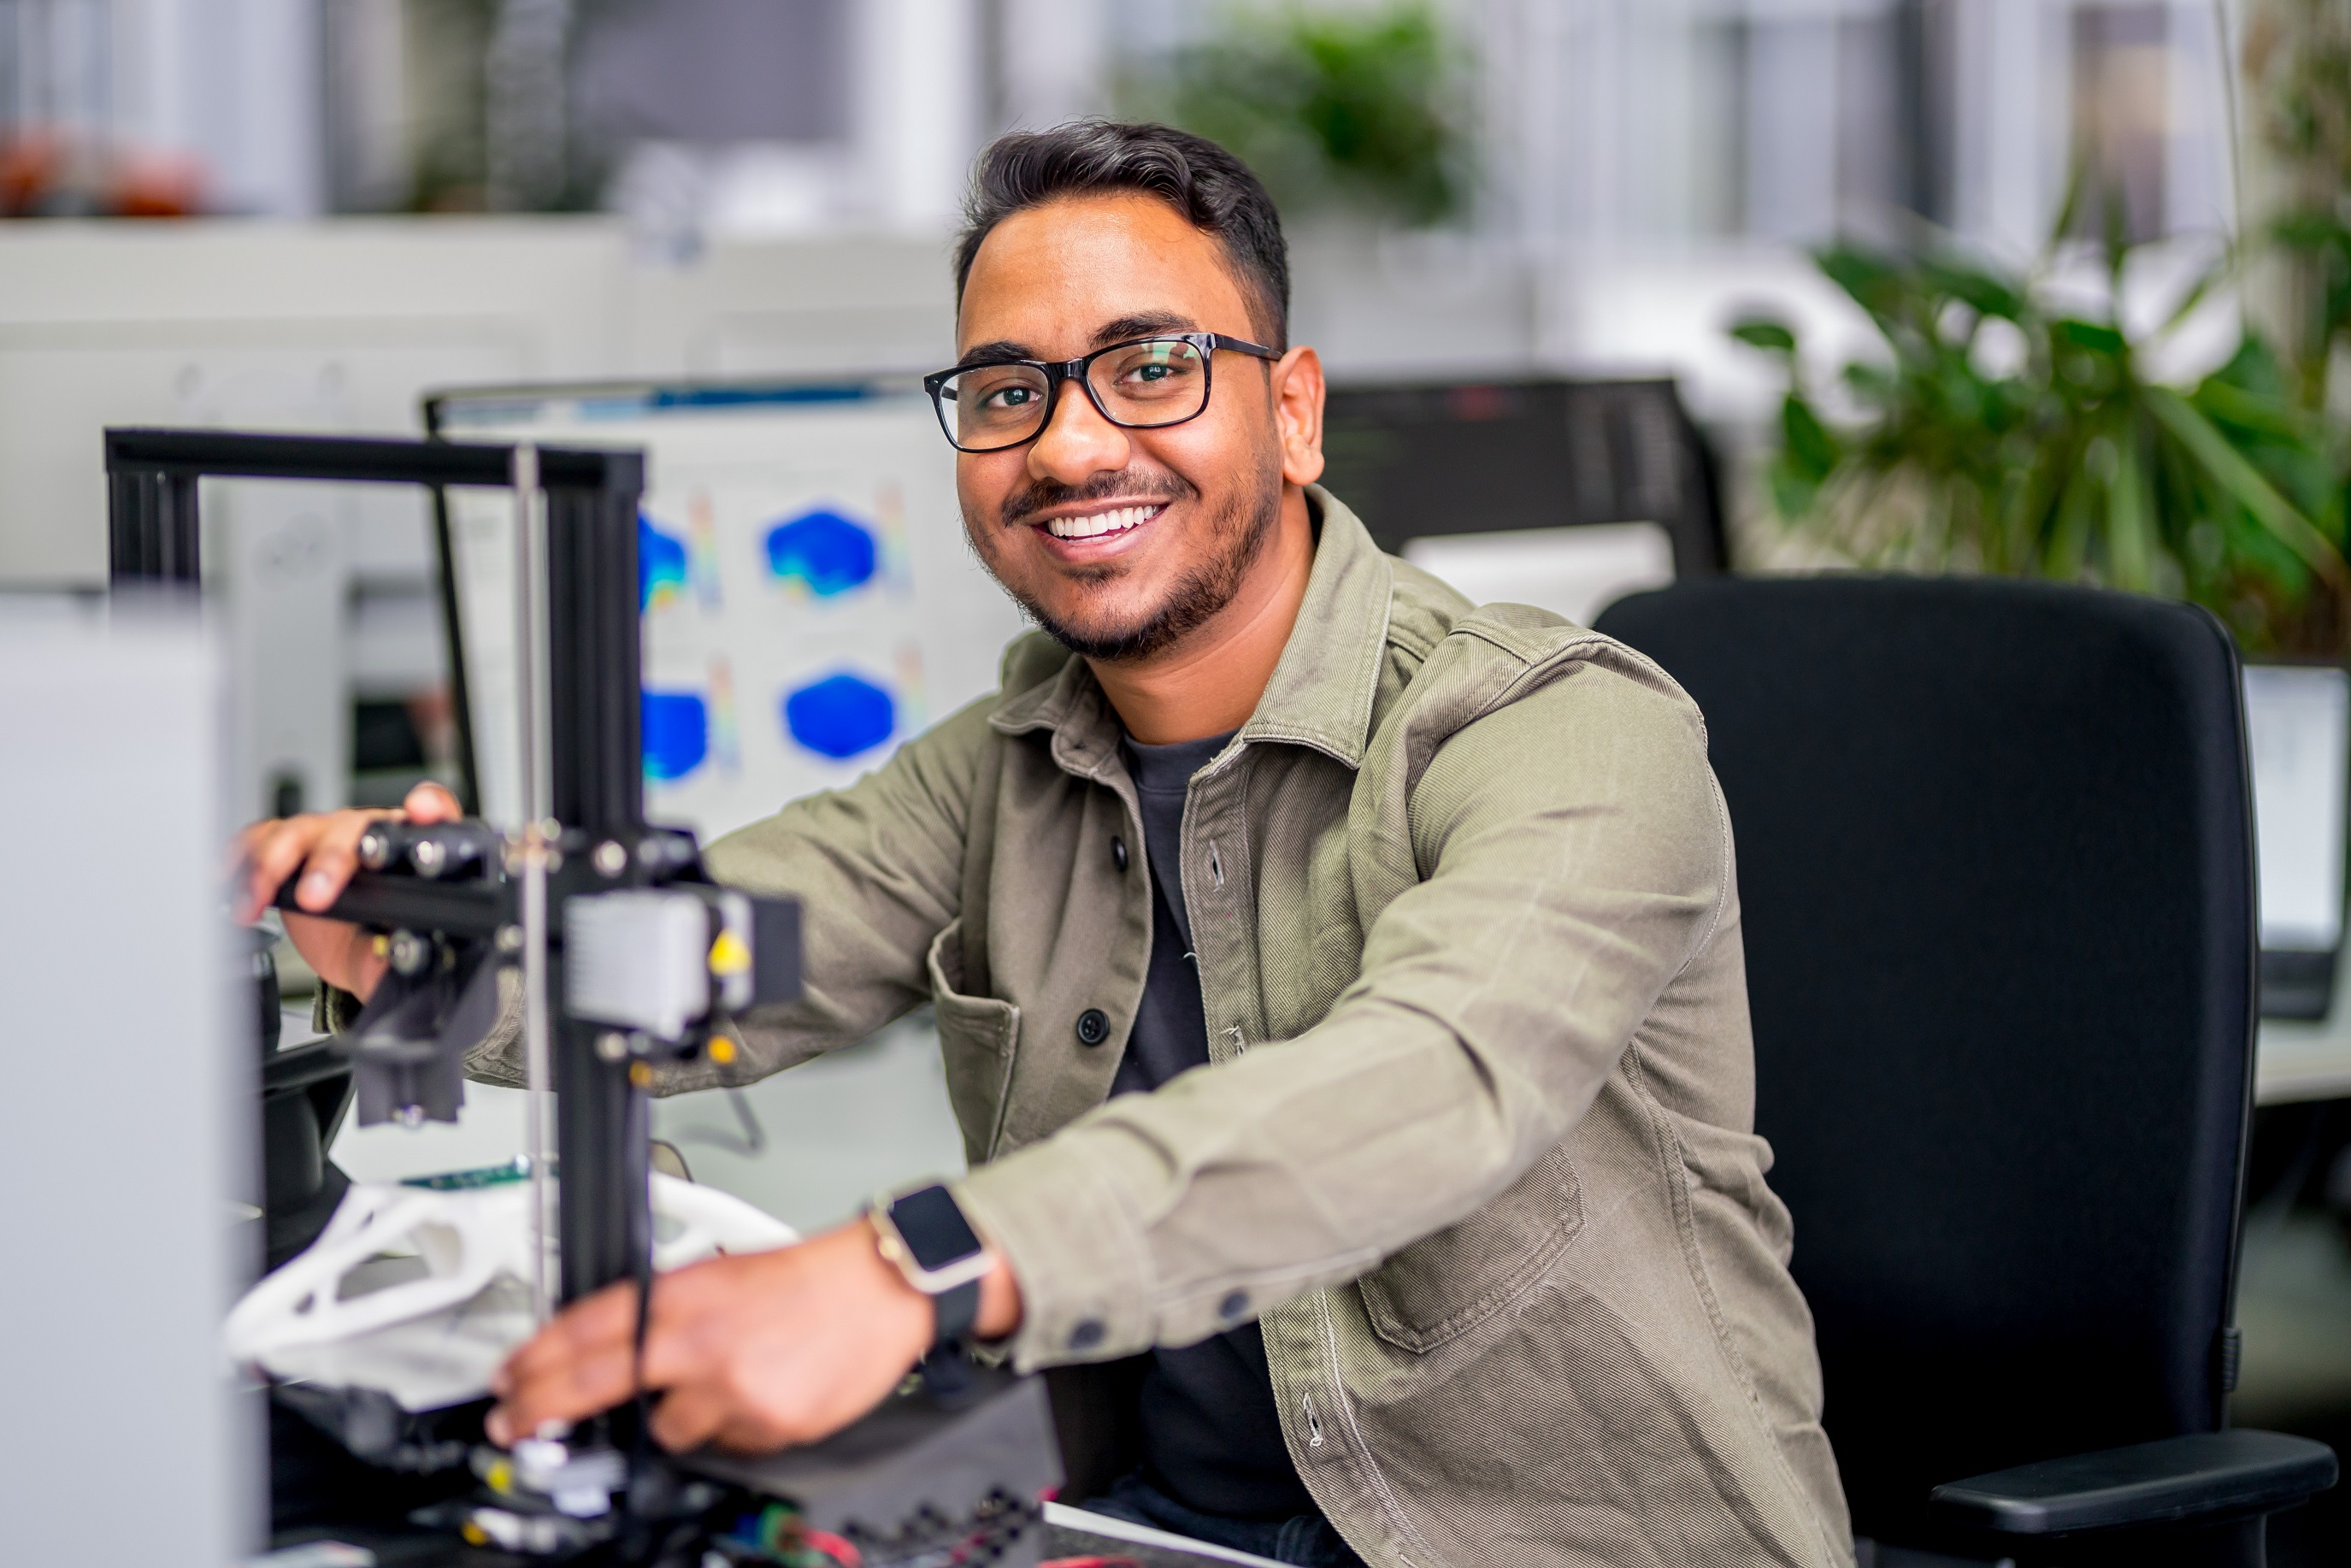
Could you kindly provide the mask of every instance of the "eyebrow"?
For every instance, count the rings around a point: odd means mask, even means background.
[[[964,365],[977,365],[1034,360],[1040,357],[1027,345],[1006,340],[998,340],[975,346],[962,353],[957,362]]]
[[[1092,333],[1092,347],[1099,348],[1155,334],[1196,330],[1196,322],[1178,312],[1162,311],[1129,315],[1104,323]],[[1011,340],[998,340],[973,346],[960,356],[959,364],[975,365],[1040,360],[1043,358],[1033,347]]]
[[[1177,312],[1161,311],[1132,315],[1115,319],[1102,326],[1093,335],[1092,343],[1098,348],[1141,337],[1161,333],[1196,330],[1197,323]]]

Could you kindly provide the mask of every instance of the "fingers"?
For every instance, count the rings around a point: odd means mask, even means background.
[[[277,889],[302,864],[327,820],[318,816],[302,816],[256,824],[243,834],[246,881],[238,913],[238,918],[249,924],[274,902]]]
[[[493,1440],[504,1443],[531,1433],[549,1418],[575,1421],[621,1404],[638,1391],[634,1285],[622,1282],[569,1308],[511,1356],[491,1383],[501,1402],[487,1422]],[[690,1397],[656,1434],[680,1433],[679,1446],[697,1446],[734,1407],[708,1385],[724,1371],[723,1346],[714,1345],[704,1313],[719,1273],[705,1263],[664,1278],[653,1296],[653,1320],[648,1326],[643,1375],[648,1390],[692,1384],[705,1390]]]
[[[316,911],[331,905],[357,866],[356,845],[371,822],[390,817],[425,823],[460,821],[465,813],[455,795],[443,785],[428,781],[411,789],[401,811],[353,810],[308,814],[254,823],[240,831],[233,847],[234,862],[247,872],[235,915],[248,925],[274,902],[280,885],[307,863],[307,871],[295,896],[301,908]]]
[[[619,1343],[634,1343],[635,1289],[632,1283],[623,1282],[608,1287],[562,1311],[531,1340],[514,1353],[493,1382],[494,1390],[504,1393],[507,1388],[544,1374],[579,1354]]]
[[[314,841],[296,891],[296,901],[304,910],[321,911],[334,904],[358,866],[358,843],[371,823],[390,813],[343,810],[329,817]]]
[[[402,811],[410,821],[419,823],[454,821],[462,819],[464,810],[453,793],[438,782],[427,781],[416,785],[404,799]]]
[[[323,880],[308,875],[297,891],[297,902],[304,908],[318,910],[331,904],[356,865],[356,844],[371,821],[390,814],[381,811],[349,810],[322,814],[308,814],[251,825],[239,838],[248,874],[240,915],[249,923],[274,902],[279,887],[308,862],[314,872],[326,871]]]
[[[652,1436],[674,1451],[711,1444],[747,1452],[820,1438],[855,1419],[888,1394],[915,1359],[932,1333],[932,1309],[873,1251],[871,1230],[859,1223],[778,1251],[709,1260],[663,1277],[654,1293],[642,1370],[645,1388],[667,1391],[653,1415]],[[512,1357],[492,1384],[501,1401],[487,1423],[493,1440],[507,1444],[553,1420],[577,1421],[628,1400],[637,1385],[635,1289],[622,1283],[569,1309]]]
[[[736,1406],[723,1386],[713,1380],[674,1389],[664,1396],[651,1414],[650,1431],[655,1441],[673,1453],[686,1453],[716,1439],[723,1441]],[[753,1443],[752,1447],[771,1449],[779,1445]]]
[[[504,1444],[534,1432],[548,1420],[577,1421],[622,1403],[635,1392],[634,1286],[623,1283],[611,1287],[566,1310],[510,1357],[491,1382],[501,1401],[486,1421],[492,1440]]]

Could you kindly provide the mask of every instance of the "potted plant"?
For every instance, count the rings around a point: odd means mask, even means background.
[[[1124,81],[1119,98],[1124,112],[1174,124],[1215,140],[1250,164],[1286,214],[1346,214],[1420,228],[1445,223],[1466,212],[1472,183],[1461,53],[1426,0],[1401,0],[1377,10],[1324,11],[1292,4],[1264,14],[1236,15],[1220,33]]]
[[[2097,252],[2103,286],[2090,304],[2050,286],[2062,264],[2082,260],[2076,233],[2085,183],[2079,173],[2042,256],[2028,269],[2005,269],[1941,243],[1909,251],[1840,243],[1815,253],[1817,266],[1862,308],[1885,340],[1885,353],[1844,365],[1835,402],[1807,381],[1794,334],[1782,320],[1757,316],[1733,325],[1733,337],[1782,361],[1789,382],[1764,478],[1771,512],[1838,559],[1873,569],[2032,575],[2186,596],[2216,611],[2249,652],[2337,659],[2351,652],[2351,571],[2345,560],[2351,434],[2326,409],[2330,361],[2351,339],[2351,34],[2338,0],[2273,0],[2248,40],[2248,71],[2262,92],[2262,135],[2290,175],[2282,214],[2259,230],[2253,254],[2226,257],[2181,289],[2164,319],[2136,338],[2123,326],[2123,282],[2137,257],[2112,231],[2122,204],[2101,203],[2110,231]],[[2227,361],[2191,385],[2170,385],[2147,369],[2167,339],[2217,289],[2239,287],[2253,257],[2281,258],[2289,269],[2283,354],[2249,330]]]

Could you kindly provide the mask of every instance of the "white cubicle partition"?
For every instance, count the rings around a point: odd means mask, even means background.
[[[19,1417],[0,1429],[0,1511],[8,1563],[128,1568],[157,1558],[221,1568],[250,1552],[264,1520],[255,1401],[238,1399],[217,1339],[219,1318],[259,1259],[259,1209],[231,1200],[257,1197],[250,1051],[231,1049],[232,933],[219,911],[214,664],[192,624],[114,626],[97,612],[23,619],[0,605],[0,722],[11,765],[0,770],[0,815],[13,826],[7,898],[0,901],[0,1045],[9,1063],[9,1092],[0,1098],[0,1186],[8,1196],[0,1232],[10,1287],[0,1307],[0,1381]]]

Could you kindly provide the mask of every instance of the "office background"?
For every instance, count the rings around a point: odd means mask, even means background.
[[[1292,220],[1298,340],[1317,344],[1342,388],[1669,377],[1712,457],[1732,565],[1788,570],[1855,559],[1926,569],[2051,568],[1858,527],[1835,503],[1867,465],[1853,432],[1888,415],[1849,361],[1926,384],[1855,297],[1868,287],[1813,253],[1953,257],[2040,302],[2011,321],[1963,280],[1904,274],[1890,310],[1971,311],[1967,353],[1981,383],[2032,384],[2032,355],[2075,319],[2116,323],[2147,387],[2269,399],[2292,439],[2235,441],[2279,499],[2341,549],[2351,391],[2345,344],[2351,21],[2320,0],[1496,0],[1290,5],[1116,0],[0,0],[0,588],[16,612],[99,590],[106,574],[99,429],[134,422],[415,434],[428,391],[525,382],[821,377],[935,369],[952,342],[945,248],[971,155],[997,131],[1099,112],[1168,115],[1238,143],[1271,178]],[[249,810],[381,800],[457,762],[428,514],[412,498],[254,494],[219,508],[246,711],[237,786]],[[2265,1024],[2262,1096],[2247,1217],[2239,1420],[2351,1439],[2351,1023]],[[748,1099],[664,1108],[664,1128],[704,1172],[805,1223],[837,1216],[884,1174],[955,1155],[919,1023]],[[2075,573],[2207,599],[2257,657],[2340,667],[2346,625],[2319,559],[2196,534],[2196,503],[2147,517],[2152,567],[2093,549]],[[337,1155],[360,1176],[459,1164],[514,1135],[491,1099],[465,1130],[347,1136]],[[2277,1562],[2339,1561],[2351,1510],[2328,1501],[2278,1527]],[[2267,515],[2224,485],[2200,504]],[[1806,449],[1810,417],[1844,445]]]

